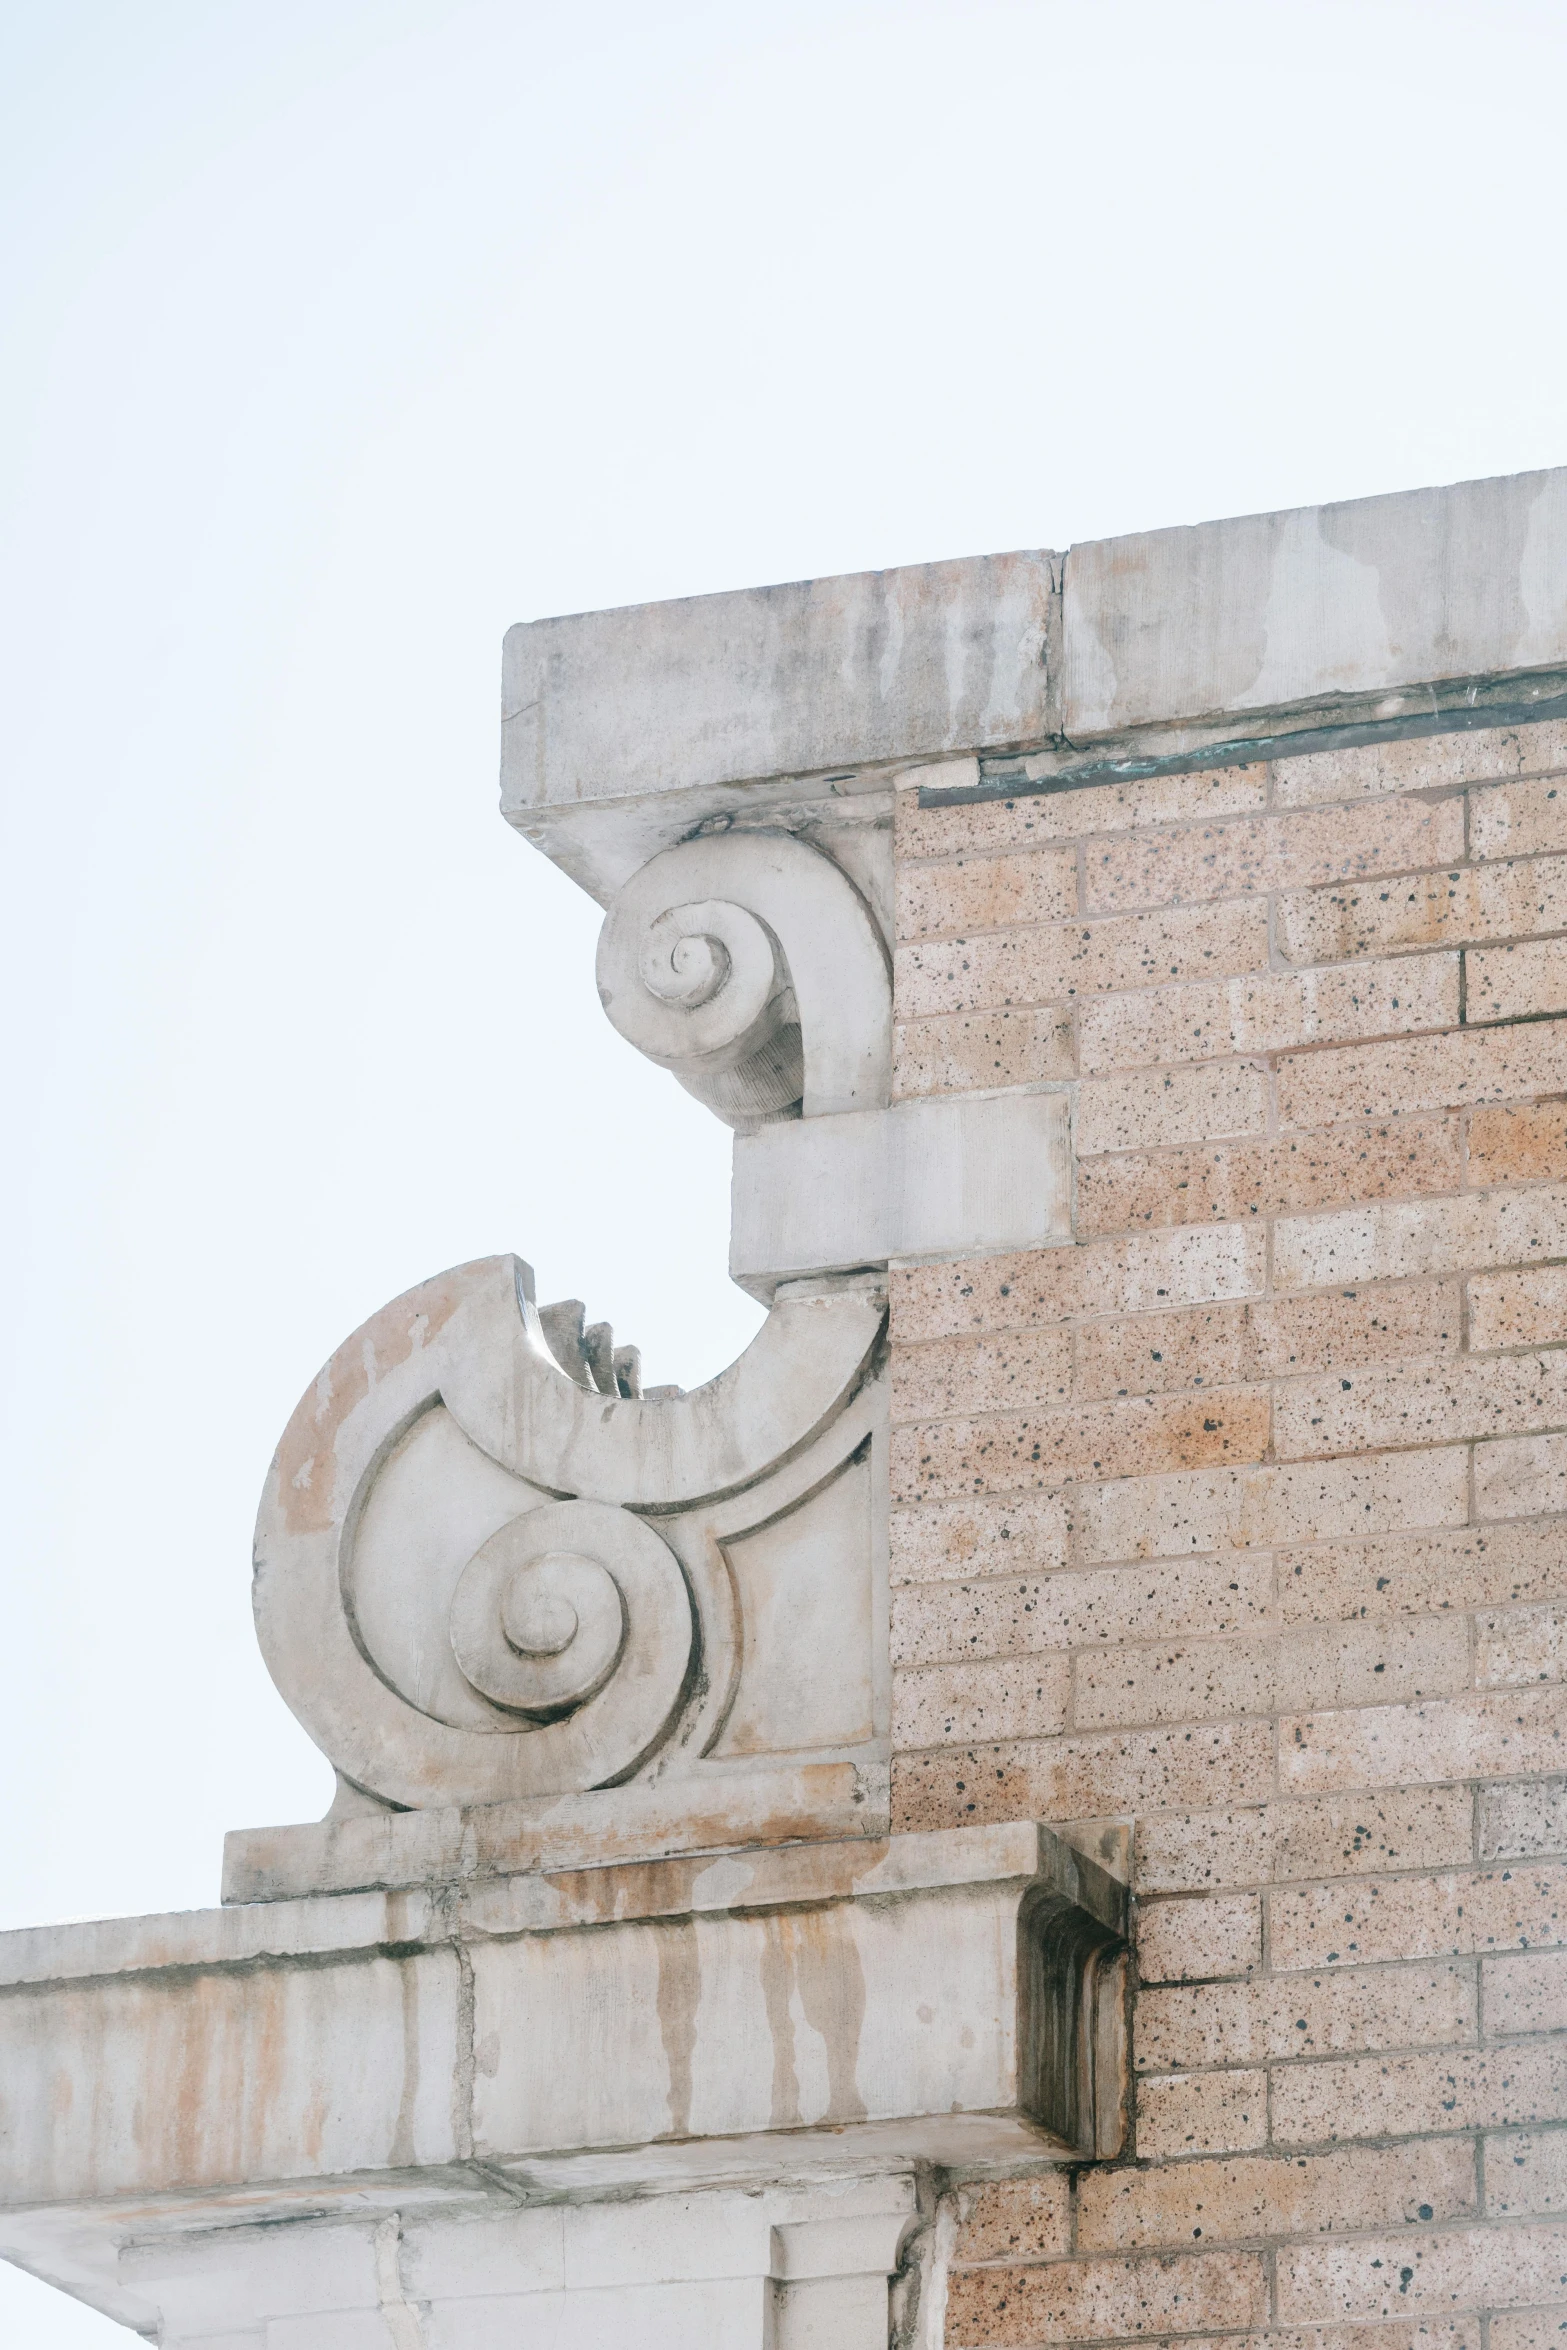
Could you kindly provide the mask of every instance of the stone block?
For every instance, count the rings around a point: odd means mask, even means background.
[[[1129,834],[1091,847],[1085,862],[1086,907],[1090,912],[1112,912],[1175,902],[1191,903],[1254,892],[1267,893],[1452,861],[1464,853],[1464,809],[1461,800],[1428,801],[1395,796],[1345,808],[1230,820],[1201,827]]]
[[[897,935],[899,940],[956,935],[1071,918],[1078,912],[1076,852],[1072,847],[1003,853],[987,856],[961,855],[938,864],[901,863],[897,879]]]
[[[1308,1128],[1327,1125],[1347,1115],[1399,1114],[1525,1098],[1535,1094],[1567,1091],[1567,1023],[1558,1020],[1451,1033],[1284,1057],[1278,1068],[1278,1114],[1282,1126]]]
[[[1253,1895],[1224,1895],[1143,1903],[1139,1907],[1137,1937],[1139,1969],[1144,1982],[1207,1981],[1244,1974],[1260,1966],[1262,1957],[1262,1903]]]
[[[1261,2147],[1268,2137],[1268,2075],[1263,2069],[1172,2075],[1146,2080],[1140,2085],[1137,2103],[1139,2156],[1153,2160],[1207,2154],[1240,2152]]]
[[[1536,473],[1075,545],[1065,566],[1063,724],[1071,735],[1362,694],[1445,678],[1567,664],[1567,598],[1556,584],[1567,508],[1567,479],[1561,471]]]
[[[1000,1250],[1036,1247],[1070,1238],[1069,1100],[1059,1093],[1028,1093],[969,1101],[904,1102],[892,1108],[768,1124],[735,1140],[729,1272],[741,1286],[769,1300],[780,1282],[883,1263],[889,1258],[948,1254],[980,1244]]]
[[[1201,1225],[1215,1219],[1250,1218],[1341,1206],[1348,1201],[1456,1191],[1461,1180],[1459,1120],[1450,1115],[1367,1125],[1356,1121],[1307,1135],[1156,1152],[1140,1151],[1079,1167],[1077,1229],[1081,1237],[1148,1226]],[[1567,1170],[1566,1144],[1552,1172]]]
[[[1148,2073],[1210,2065],[1246,2066],[1362,2051],[1473,2044],[1479,2036],[1475,1965],[1468,1961],[1442,1964],[1386,1966],[1290,1976],[1275,1975],[1143,1990],[1136,2005],[1135,2041],[1139,2070]],[[1288,1967],[1289,1957],[1274,1950],[1272,1963]]]
[[[1393,740],[1280,758],[1273,767],[1275,801],[1290,807],[1353,800],[1386,792],[1459,786],[1548,770],[1567,763],[1567,731],[1559,721],[1546,720],[1513,727],[1480,727],[1474,730]]]
[[[1199,2234],[1204,2242],[1315,2235],[1329,2232],[1471,2216],[1478,2202],[1473,2152],[1468,2146],[1438,2140],[1386,2149],[1349,2148],[1302,2159],[1259,2156],[1185,2162],[1172,2167],[1099,2173],[1085,2178],[1079,2192],[1079,2237],[1086,2249],[1187,2244]]]

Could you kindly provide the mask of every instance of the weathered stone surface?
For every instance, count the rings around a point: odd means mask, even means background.
[[[1074,546],[1065,565],[1063,719],[1072,736],[1216,714],[1237,715],[1435,681],[1567,665],[1567,469],[1230,520]]]
[[[765,794],[764,805],[800,797],[798,779],[832,776],[835,769],[909,764],[979,747],[1042,739],[1053,730],[1046,642],[1059,557],[1025,553],[926,565],[521,624],[508,634],[504,655],[502,803],[506,816],[603,898],[653,853],[731,805],[727,788],[784,779],[789,792]],[[613,809],[611,826],[590,818]]]
[[[1060,2154],[1086,2139],[1112,2152],[1124,2090],[1123,2006],[1113,1963],[1126,1927],[1125,1889],[1047,1830],[1015,1826],[489,1879],[440,1898],[359,1896],[0,1936],[0,2245],[140,2324],[150,2303],[185,2341],[198,2304],[208,2332],[305,2309],[335,2318],[490,2290],[575,2341],[589,2321],[632,2323],[641,2303],[591,2299],[592,2276],[560,2258],[561,2218],[463,2239],[434,2218],[417,2232],[291,2236],[289,2224],[340,2209],[466,2205],[476,2227],[504,2169],[524,2194],[668,2189],[727,2168],[755,2189],[803,2163],[838,2175],[824,2205],[772,2208],[771,2252],[709,2273],[696,2253],[620,2254],[624,2288],[668,2280],[681,2323],[711,2314],[691,2285],[708,2274],[795,2280],[874,2277],[884,2333],[850,2333],[867,2350],[886,2335],[885,2282],[913,2214],[912,2163]],[[821,2227],[867,2163],[883,2172],[879,2253]],[[206,2248],[226,2212],[237,2232],[216,2269]],[[484,2242],[494,2246],[494,2283],[482,2289]],[[737,2345],[769,2295],[748,2300]]]

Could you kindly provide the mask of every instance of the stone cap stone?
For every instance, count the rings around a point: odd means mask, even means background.
[[[1424,689],[1567,669],[1567,468],[1075,544],[1065,556],[1042,550],[993,555],[536,621],[510,630],[504,652],[502,804],[506,817],[603,901],[655,850],[712,821],[776,822],[804,831],[885,820],[885,785],[896,770],[986,752],[1110,742],[1142,730],[1209,728],[1273,711],[1391,718]]]
[[[1065,561],[1061,725],[1068,736],[1372,697],[1405,687],[1555,668],[1567,662],[1567,467],[1075,545]]]

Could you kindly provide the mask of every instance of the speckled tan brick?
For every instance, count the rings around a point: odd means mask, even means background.
[[[1469,847],[1472,858],[1517,857],[1567,850],[1567,785],[1547,777],[1532,782],[1510,782],[1470,792]],[[1555,753],[1551,765],[1567,767],[1562,727],[1555,725],[1541,731],[1550,735]]]
[[[1032,2266],[992,2265],[952,2271],[948,2290],[945,2350],[1008,2350],[1100,2336],[1140,2337],[1168,2329],[1190,2332],[1203,2327],[1230,2328],[1258,2324],[1266,2314],[1266,2278],[1259,2254],[1227,2251],[1129,2259],[1090,2258]]]
[[[1362,1964],[1414,1957],[1478,1954],[1561,1944],[1567,1931],[1567,1872],[1559,1864],[1539,1863],[1529,1866],[1389,1877],[1364,1883],[1288,1888],[1268,1895],[1271,1962],[1280,1969]]]
[[[1295,890],[1370,873],[1390,873],[1449,862],[1464,854],[1464,809],[1459,797],[1434,801],[1394,795],[1354,806],[1230,820],[1192,828],[1128,834],[1091,844],[1084,859],[1088,906],[1105,911],[1230,897],[1241,893]]]
[[[896,1664],[985,1656],[1020,1655],[1184,1630],[1224,1633],[1267,1623],[1272,1611],[1272,1569],[1264,1556],[1236,1560],[1205,1559],[1041,1575],[938,1582],[895,1591],[891,1625],[892,1657]]]
[[[1003,1088],[1071,1078],[1075,1071],[1074,1050],[1069,1019],[1061,1012],[1046,1010],[1010,1010],[902,1022],[894,1030],[894,1097],[904,1098],[985,1088]]]
[[[1066,1502],[1060,1495],[1025,1495],[1001,1501],[979,1498],[893,1510],[890,1523],[891,1581],[896,1586],[964,1576],[1011,1573],[1020,1569],[1041,1570],[1066,1564]]]
[[[1567,1340],[1567,1265],[1532,1265],[1525,1270],[1474,1277],[1468,1282],[1469,1346],[1475,1351],[1542,1344],[1551,1345]]]
[[[1075,1392],[1086,1400],[1123,1394],[1149,1394],[1183,1388],[1243,1383],[1259,1375],[1258,1354],[1250,1309],[1241,1305],[1221,1305],[1180,1312],[1086,1321],[1075,1333]]]
[[[912,942],[899,946],[894,954],[894,1004],[901,1019],[1083,1000],[1105,990],[1156,986],[1267,969],[1268,949],[1265,907],[1238,902],[1220,909],[1166,909],[1159,912],[973,933],[948,940]]]
[[[1262,1133],[1270,1116],[1268,1072],[1260,1063],[1230,1061],[1085,1080],[1079,1085],[1074,1125],[1074,1147],[1081,1158],[1130,1149],[1205,1142]]]
[[[1567,941],[1557,938],[1471,951],[1466,956],[1466,1018],[1472,1023],[1494,1020],[1508,1020],[1567,1009]]]
[[[1399,2316],[1560,2302],[1567,2282],[1567,2226],[1548,2225],[1413,2231],[1399,2235],[1295,2245],[1280,2253],[1278,2268],[1279,2315],[1287,2319]]]
[[[1482,1967],[1482,1998],[1486,2038],[1519,2034],[1567,2034],[1567,1952],[1544,1954],[1532,1952],[1486,1959]]]
[[[1456,1025],[1459,1017],[1459,964],[1457,954],[1441,954],[1293,975],[1260,973],[1185,987],[1167,987],[1102,995],[1083,1004],[1079,1020],[1081,1063],[1085,1073],[1156,1063],[1180,1063],[1236,1054],[1263,1053],[1314,1043],[1331,1043]]]
[[[1475,1516],[1482,1520],[1523,1518],[1567,1511],[1567,1436],[1557,1434],[1502,1440],[1476,1447],[1474,1461]]]
[[[1269,1713],[1274,1703],[1277,1642],[1270,1637],[1246,1639],[1179,1641],[1080,1653],[1073,1660],[1073,1714],[1079,1728],[1155,1722],[1221,1719],[1236,1715]]]
[[[1278,1066],[1278,1108],[1281,1125],[1306,1128],[1329,1125],[1348,1115],[1394,1114],[1513,1099],[1567,1090],[1567,1022],[1548,1020],[1283,1056]]]
[[[1470,1181],[1476,1184],[1532,1183],[1567,1178],[1567,1103],[1547,1102],[1514,1108],[1483,1108],[1471,1112],[1468,1124],[1468,1150]]]
[[[1533,1265],[1567,1254],[1567,1185],[1551,1184],[1528,1190],[1433,1200],[1372,1203],[1318,1216],[1280,1219],[1273,1234],[1273,1279],[1279,1290],[1413,1277],[1510,1264]]]
[[[1080,1235],[1130,1231],[1140,1226],[1197,1225],[1234,1217],[1257,1218],[1374,1198],[1454,1192],[1462,1180],[1459,1118],[1452,1114],[1433,1118],[1346,1125],[1313,1135],[1157,1153],[1141,1151],[1085,1165],[1078,1170],[1077,1227]],[[1560,1148],[1549,1172],[1567,1174],[1567,1123]]]
[[[954,1497],[961,1493],[1048,1489],[1082,1478],[1145,1475],[1210,1461],[1257,1460],[1268,1445],[1269,1399],[1266,1389],[1221,1390],[1201,1397],[1131,1398],[1023,1417],[939,1421],[894,1430],[891,1448],[893,1495],[900,1502]]]
[[[1392,1868],[1429,1868],[1467,1861],[1472,1851],[1471,1793],[1465,1786],[1437,1786],[1280,1801],[1271,1808],[1276,1828],[1273,1875],[1280,1882],[1311,1877],[1352,1877]]]
[[[1039,923],[1069,917],[1077,913],[1077,858],[1071,847],[989,855],[964,855],[939,864],[902,864],[896,880],[896,921],[899,940]]]
[[[1069,1549],[1075,1563],[1090,1564],[1295,1543],[1309,1537],[1328,1540],[1413,1526],[1438,1528],[1467,1522],[1469,1455],[1464,1447],[1446,1450],[1243,1470],[1202,1470],[1180,1475],[1083,1486],[1070,1498]]]
[[[952,2255],[953,2265],[962,2266],[998,2260],[1024,2261],[1062,2256],[1070,2250],[1070,2194],[1065,2174],[1050,2171],[1042,2176],[967,2187],[960,2191],[960,2214]]]
[[[893,1738],[895,1745],[907,1748],[1048,1736],[1066,1727],[1070,1669],[1065,1658],[1051,1654],[948,1663],[895,1672],[893,1679]]]
[[[1262,808],[1267,797],[1268,768],[1259,762],[1187,775],[1157,777],[1048,792],[1027,792],[949,807],[919,808],[915,790],[899,790],[895,804],[895,852],[899,860],[1029,847],[1137,825],[1187,822],[1214,815]]]
[[[1306,2157],[1246,2156],[1230,2160],[1202,2160],[1154,2169],[1088,2171],[1079,2186],[1079,2243],[1088,2250],[1201,2241],[1215,2243],[1268,2236],[1306,2236],[1350,2229],[1468,2217],[1478,2205],[1473,2149],[1450,2138],[1383,2149],[1354,2147]]]
[[[1263,2146],[1267,2140],[1267,2072],[1250,2070],[1168,2075],[1142,2082],[1137,2093],[1137,2145],[1142,2159],[1243,2152]]]
[[[1475,1683],[1481,1687],[1523,1686],[1539,1682],[1558,1682],[1567,1677],[1567,1605],[1558,1603],[1501,1611],[1485,1611],[1475,1622]]]
[[[1567,1853],[1567,1778],[1556,1777],[1517,1784],[1480,1789],[1478,1799],[1477,1851],[1481,1861]]]
[[[1138,1893],[1193,1892],[1261,1885],[1271,1877],[1276,1832],[1270,1803],[1215,1811],[1165,1814],[1138,1821],[1133,1852],[1133,1886]]]
[[[1065,998],[1070,955],[1063,932],[1033,928],[903,944],[894,957],[894,1000],[898,1017],[906,1023],[1020,1006],[1055,1003]]]
[[[1488,2331],[1491,2350],[1567,2350],[1567,2304],[1544,2308],[1496,2314],[1490,2319]]]
[[[1135,1883],[1140,1891],[1183,1891],[1309,1878],[1354,1876],[1396,1867],[1433,1868],[1469,1860],[1472,1846],[1472,1798],[1467,1786],[1381,1791],[1373,1795],[1302,1797],[1239,1811],[1167,1816],[1139,1822],[1135,1851]]]
[[[1457,1282],[1368,1286],[1351,1290],[1082,1323],[1075,1337],[1076,1392],[1086,1397],[1245,1382],[1299,1370],[1371,1363],[1456,1350],[1463,1326]]]
[[[1471,2045],[1479,2038],[1476,1972],[1473,1960],[1432,1965],[1387,1966],[1144,1990],[1137,2003],[1134,2040],[1139,2070],[1185,2069],[1205,2065],[1244,2066],[1345,2053],[1443,2045]]]
[[[1296,2327],[1272,2330],[1266,2334],[1230,2335],[1219,2341],[1190,2336],[1178,2337],[1184,2350],[1479,2350],[1481,2334],[1479,2320],[1428,2320],[1401,2325],[1395,2324]],[[1173,2340],[1159,2350],[1176,2350]]]
[[[1567,1690],[1550,1687],[1433,1700],[1414,1704],[1282,1718],[1279,1725],[1280,1777],[1292,1791],[1306,1788],[1369,1787],[1474,1778],[1515,1777],[1559,1769],[1567,1759]]]
[[[1262,1903],[1256,1895],[1226,1894],[1181,1899],[1145,1900],[1137,1906],[1136,1945],[1139,1970],[1144,1983],[1206,1981],[1250,1973],[1262,1964]]]
[[[1301,806],[1368,797],[1385,792],[1458,785],[1537,771],[1564,761],[1563,728],[1548,720],[1516,727],[1442,733],[1278,759],[1274,769],[1274,797],[1281,806]]]
[[[1484,2143],[1487,2210],[1495,2217],[1514,2217],[1567,2213],[1567,2131],[1539,2133],[1510,2133],[1487,2138]]]
[[[1068,1737],[963,1750],[942,1748],[894,1756],[892,1804],[894,1830],[916,1830],[1034,1818],[1067,1821],[1171,1807],[1247,1800],[1270,1786],[1273,1769],[1272,1732],[1266,1722],[1243,1721],[1173,1730]]]
[[[1409,872],[1392,879],[1286,895],[1277,900],[1276,933],[1280,954],[1288,964],[1307,965],[1414,950],[1486,943],[1559,931],[1567,922],[1567,857],[1543,857],[1469,866],[1452,863],[1442,871]]]
[[[952,1415],[1048,1408],[1068,1402],[1072,1391],[1073,1353],[1070,1331],[1058,1326],[1026,1332],[954,1338],[894,1347],[891,1364],[891,1408],[895,1423]]]
[[[1262,1289],[1267,1274],[1263,1235],[1254,1227],[1238,1224],[1131,1236],[1117,1242],[1095,1242],[1075,1250],[1076,1311],[1088,1313],[1150,1311],[1181,1305],[1251,1297]]]
[[[1079,1249],[1066,1246],[1005,1255],[890,1268],[889,1278],[890,1330],[895,1345],[908,1345],[964,1333],[1034,1328],[1075,1311]]]
[[[1276,1685],[1278,1706],[1294,1711],[1314,1707],[1385,1703],[1413,1697],[1446,1694],[1470,1685],[1471,1669],[1468,1626],[1461,1617],[1388,1616],[1367,1624],[1342,1623],[1297,1630],[1279,1639]]]
[[[1275,2144],[1314,2144],[1391,2135],[1408,2136],[1567,2120],[1567,2045],[1524,2043],[1503,2050],[1420,2052],[1276,2068],[1272,2080],[1273,2135]]]
[[[1449,1612],[1511,1602],[1528,1602],[1567,1589],[1567,1544],[1561,1527],[1548,1522],[1478,1526],[1450,1532],[1388,1536],[1364,1543],[1326,1544],[1279,1555],[1279,1610],[1283,1623],[1369,1617],[1409,1611]]]
[[[1549,1352],[1476,1359],[1413,1362],[1400,1367],[1373,1366],[1327,1378],[1318,1376],[1282,1383],[1275,1393],[1274,1429],[1277,1452],[1284,1459],[1510,1435],[1567,1423],[1567,1354]]]

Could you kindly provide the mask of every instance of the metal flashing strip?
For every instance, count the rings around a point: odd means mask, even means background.
[[[981,779],[977,784],[946,788],[922,784],[918,790],[918,806],[928,809],[1052,794],[1095,785],[1195,773],[1237,765],[1446,734],[1525,725],[1553,719],[1567,719],[1567,692],[1528,702],[1472,702],[1384,720],[1353,721],[1269,735],[1235,738],[1194,751],[1158,755],[1105,757],[1037,779],[1022,772],[1024,753],[981,757]]]

